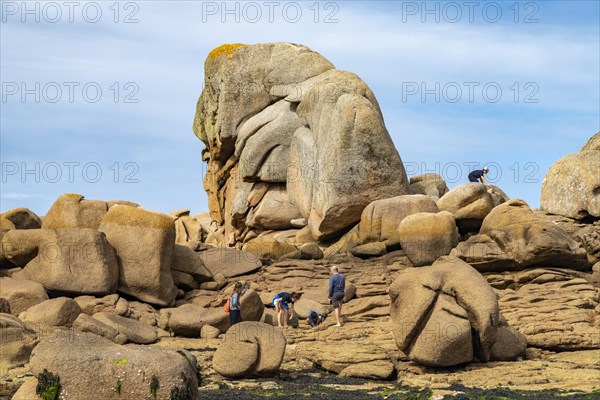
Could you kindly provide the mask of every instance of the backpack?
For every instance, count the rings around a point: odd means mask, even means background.
[[[229,313],[230,311],[230,306],[231,298],[228,298],[228,299],[224,307],[224,311],[225,313]]]

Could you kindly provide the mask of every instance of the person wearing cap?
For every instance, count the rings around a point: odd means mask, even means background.
[[[481,170],[475,170],[469,173],[468,178],[470,182],[480,182],[484,184],[489,184],[484,177],[484,175],[488,173],[489,169],[485,167]]]
[[[337,322],[336,327],[341,327],[341,316],[343,300],[345,292],[345,277],[341,274],[340,274],[337,266],[332,266],[330,270],[332,275],[329,281],[329,297],[330,301],[333,305]]]

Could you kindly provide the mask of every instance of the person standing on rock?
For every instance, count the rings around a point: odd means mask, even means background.
[[[288,326],[288,321],[295,316],[294,304],[300,297],[299,293],[294,292],[290,293],[286,292],[281,292],[275,296],[272,303],[276,310],[278,314],[278,319],[277,317],[279,327],[283,326],[286,327]]]
[[[241,312],[241,308],[240,299],[243,288],[242,282],[236,282],[233,293],[230,299],[230,310],[229,314],[230,318],[230,327],[242,321]]]
[[[340,274],[337,266],[332,266],[330,270],[332,275],[329,281],[329,298],[334,307],[335,315],[337,323],[335,326],[340,328],[341,324],[341,317],[343,300],[345,292],[345,277],[341,274]]]
[[[485,167],[481,170],[475,170],[469,173],[468,178],[470,182],[480,182],[486,185],[488,185],[489,184],[484,177],[484,175],[488,173],[489,169]]]

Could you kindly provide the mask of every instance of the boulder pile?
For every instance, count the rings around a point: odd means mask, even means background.
[[[86,399],[133,398],[198,399],[199,374],[209,382],[243,378],[292,376],[292,372],[320,369],[345,377],[418,382],[441,379],[447,369],[462,376],[445,384],[470,382],[470,371],[479,370],[499,385],[498,376],[536,358],[545,362],[575,350],[574,358],[586,359],[600,351],[600,180],[600,132],[579,151],[554,163],[543,182],[541,210],[533,209],[522,199],[510,198],[498,188],[470,182],[449,189],[441,175],[428,174],[407,178],[402,162],[391,140],[374,94],[357,75],[336,69],[326,58],[302,45],[283,43],[224,45],[213,50],[205,61],[205,86],[197,104],[193,132],[206,145],[201,157],[208,164],[204,184],[208,197],[209,212],[193,215],[184,208],[164,215],[128,201],[87,200],[80,194],[62,194],[42,217],[23,207],[0,213],[0,369],[8,382],[25,382],[13,398],[32,399],[46,391],[60,391],[62,398]],[[313,329],[306,319],[314,311],[327,316],[333,311],[328,296],[329,269],[335,264],[346,277],[341,328],[331,316]],[[275,294],[294,291],[301,294],[287,329],[279,328],[272,302]],[[242,283],[241,322],[232,326],[224,307],[236,283]],[[560,381],[569,388],[597,375],[597,367],[577,367],[577,378],[554,375],[547,385]],[[545,373],[537,366],[525,369],[536,376]]]

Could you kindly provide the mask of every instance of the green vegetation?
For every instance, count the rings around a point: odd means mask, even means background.
[[[128,360],[127,358],[123,358],[117,361],[113,360],[111,356],[109,359],[112,364],[118,367],[122,366],[123,365],[128,362]]]
[[[113,389],[119,396],[121,393],[121,381],[122,380],[118,379]]]
[[[225,381],[213,381],[218,385],[219,389],[201,391],[201,399],[206,400],[218,400],[228,398],[239,400],[287,400],[294,398],[317,400],[343,399],[348,400],[428,400],[433,398],[434,391],[428,387],[424,388],[398,385],[394,386],[394,382],[382,383],[380,387],[366,389],[363,385],[372,381],[354,378],[341,378],[328,374],[324,374],[319,376],[302,374],[292,377],[280,374],[279,379],[273,380],[259,378],[257,383],[263,382],[275,383],[277,387],[272,389],[265,389],[258,387],[251,389],[241,389],[229,386]],[[600,390],[591,393],[574,390],[564,391],[556,389],[548,390],[513,390],[501,387],[489,389],[471,388],[460,385],[453,385],[442,390],[454,393],[444,395],[443,400],[549,400],[553,399],[586,400],[600,399]]]
[[[37,379],[38,379],[38,383],[36,387],[36,394],[45,400],[58,400],[61,387],[60,380],[60,376],[51,373],[44,369],[42,373],[38,374]]]
[[[156,375],[153,375],[151,379],[150,386],[150,392],[154,400],[155,399],[157,398],[157,392],[159,385],[159,381]]]

